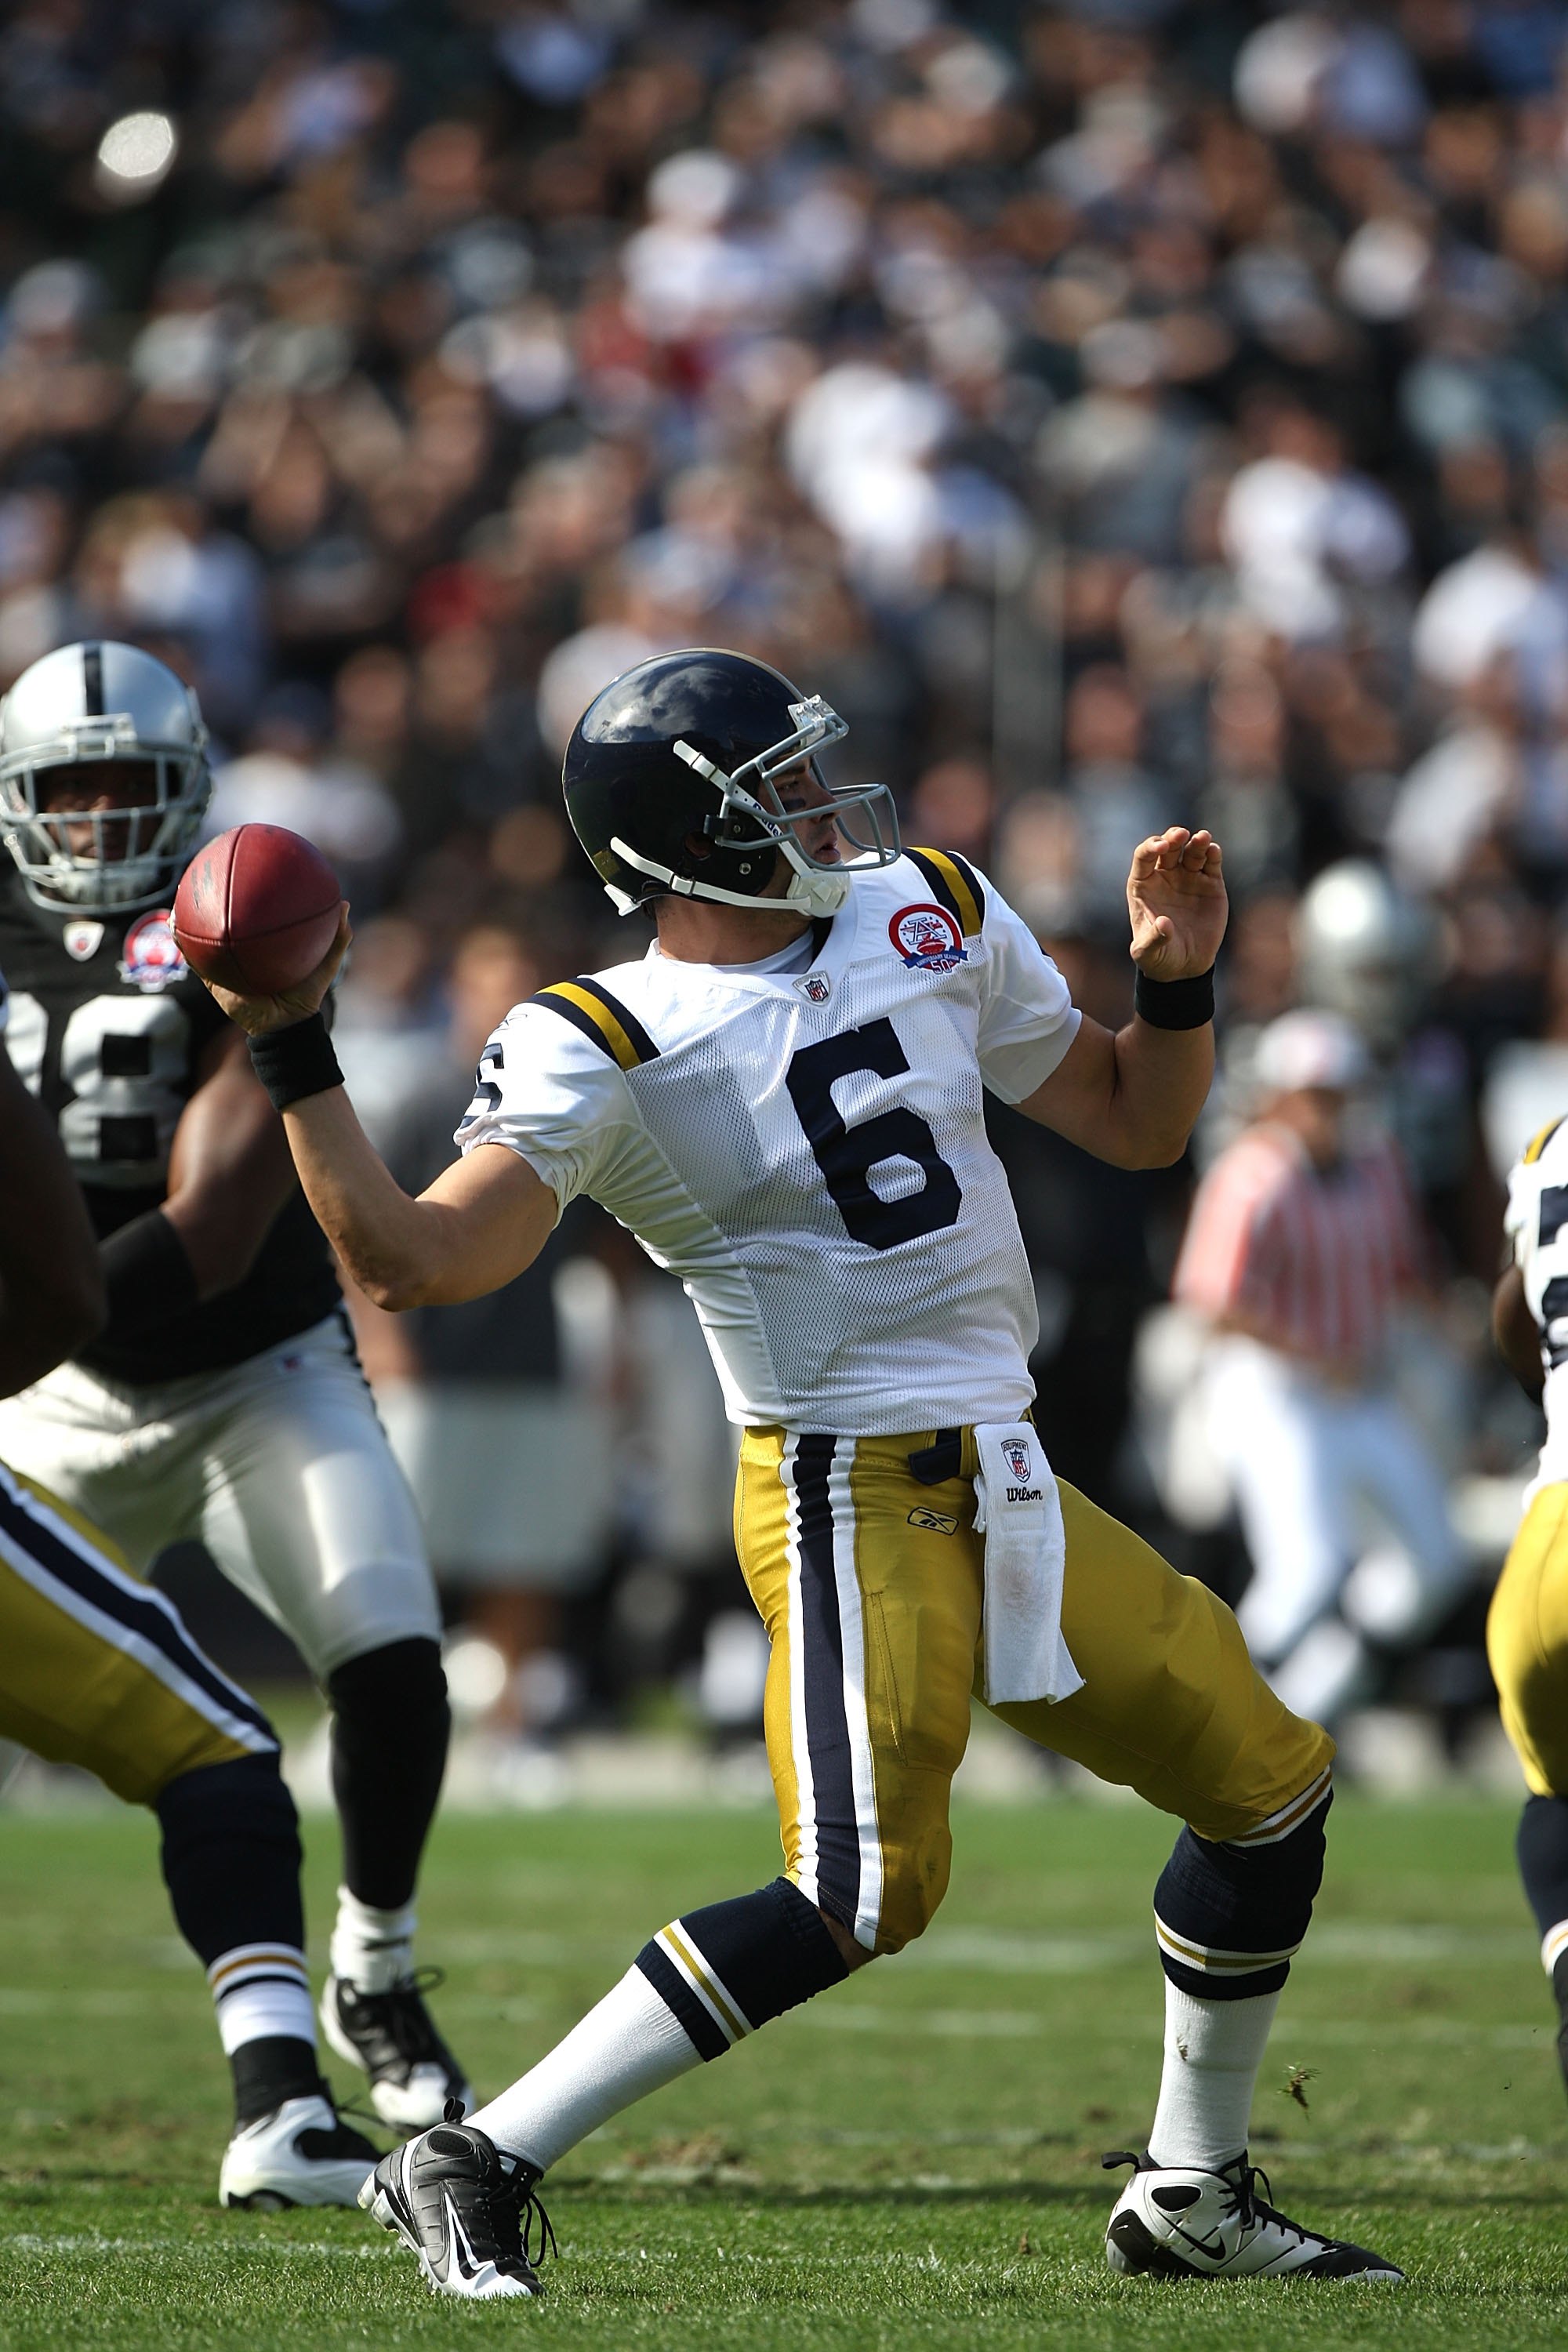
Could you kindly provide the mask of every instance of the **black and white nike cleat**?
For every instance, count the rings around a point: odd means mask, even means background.
[[[328,1978],[319,2011],[323,2032],[334,2053],[369,2075],[371,2103],[376,2115],[389,2126],[412,2133],[439,2125],[454,2099],[465,2113],[476,2105],[475,2095],[430,2015],[423,1995],[441,1979],[435,1969],[407,1978],[386,1992],[366,1992],[334,1976]]]
[[[1221,2171],[1156,2167],[1145,2157],[1121,2151],[1102,2159],[1106,2169],[1131,2163],[1135,2171],[1113,2210],[1107,2230],[1107,2259],[1112,2271],[1168,2279],[1205,2277],[1297,2277],[1396,2285],[1406,2276],[1396,2265],[1369,2250],[1309,2230],[1280,2214],[1258,2193],[1272,2194],[1266,2176],[1243,2157]]]
[[[319,2095],[289,2098],[276,2110],[237,2129],[226,2148],[220,2173],[219,2198],[223,2206],[262,2211],[301,2206],[354,2206],[378,2159],[374,2146],[338,2116],[328,2096]]]
[[[395,2150],[381,2161],[360,2192],[359,2203],[418,2256],[423,2274],[433,2291],[470,2299],[539,2296],[543,2291],[535,2263],[555,2244],[547,2217],[533,2190],[541,2176],[533,2168],[500,2151],[484,2131],[461,2124],[454,2101],[451,2119]],[[537,2221],[538,2252],[531,2245]]]

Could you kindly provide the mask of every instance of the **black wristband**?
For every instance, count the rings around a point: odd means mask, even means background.
[[[159,1209],[132,1219],[100,1244],[100,1261],[104,1280],[108,1312],[104,1337],[118,1339],[177,1317],[198,1304],[195,1275],[178,1232]]]
[[[1204,974],[1171,982],[1160,982],[1146,974],[1141,966],[1136,968],[1134,1005],[1135,1014],[1151,1026],[1169,1031],[1196,1029],[1213,1021],[1215,1011],[1214,966]]]
[[[319,1012],[291,1025],[248,1038],[252,1067],[279,1113],[296,1102],[342,1085],[342,1076],[322,1014]]]

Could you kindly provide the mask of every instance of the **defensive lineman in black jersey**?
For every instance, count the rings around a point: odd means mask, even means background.
[[[0,1406],[0,1456],[101,1526],[139,1569],[175,1538],[201,1538],[229,1579],[289,1633],[331,1701],[333,1784],[343,1831],[343,1868],[321,2023],[338,2054],[366,2070],[383,2119],[409,2129],[438,2120],[449,2097],[471,2097],[413,1981],[416,1871],[442,1780],[449,1723],[439,1652],[440,1618],[416,1516],[357,1367],[327,1245],[292,1176],[279,1125],[227,1025],[175,949],[168,908],[211,789],[196,699],[164,665],[135,648],[107,643],[66,646],[31,667],[0,706],[0,822],[17,870],[0,890],[0,961],[10,978],[12,1059],[56,1121],[96,1228],[110,1311],[102,1333],[75,1358]]]

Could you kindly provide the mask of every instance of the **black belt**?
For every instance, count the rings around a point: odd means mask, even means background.
[[[935,1485],[962,1475],[963,1428],[937,1430],[932,1444],[908,1455],[908,1465],[912,1475],[922,1485]],[[1033,1406],[1026,1409],[1023,1419],[1033,1423]]]
[[[962,1471],[962,1428],[938,1430],[933,1443],[928,1447],[912,1452],[908,1458],[909,1469],[919,1483],[930,1486],[958,1477]]]

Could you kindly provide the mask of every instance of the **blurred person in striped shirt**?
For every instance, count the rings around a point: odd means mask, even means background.
[[[1336,1013],[1299,1009],[1277,1018],[1260,1035],[1254,1067],[1258,1114],[1199,1185],[1174,1276],[1174,1297],[1211,1322],[1216,1337],[1205,1370],[1212,1439],[1230,1477],[1254,1573],[1237,1612],[1255,1660],[1286,1702],[1328,1722],[1370,1693],[1384,1657],[1421,1639],[1449,1606],[1467,1570],[1446,1504],[1444,1474],[1394,1393],[1391,1363],[1395,1310],[1426,1286],[1427,1239],[1398,1147],[1359,1116],[1372,1066],[1357,1032]],[[1393,1544],[1367,1545],[1367,1506],[1387,1528]]]

